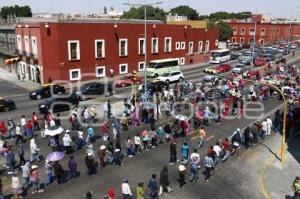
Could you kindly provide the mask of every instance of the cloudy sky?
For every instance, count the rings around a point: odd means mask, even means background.
[[[227,11],[231,12],[244,11],[251,11],[257,13],[264,13],[276,17],[280,16],[291,17],[295,17],[300,18],[300,0],[189,0],[184,2],[191,7],[195,8],[200,14],[208,14],[212,12],[219,11]],[[0,0],[0,7],[5,6],[18,4],[19,5],[29,5],[35,13],[39,12],[66,13],[81,13],[85,14],[90,13],[99,13],[103,12],[103,7],[106,6],[109,8],[112,6],[118,10],[121,11],[128,9],[128,6],[123,5],[123,3],[144,3],[157,2],[154,0],[95,0]],[[172,8],[182,4],[182,0],[159,0],[164,3],[158,6],[163,7],[161,8],[168,10]]]

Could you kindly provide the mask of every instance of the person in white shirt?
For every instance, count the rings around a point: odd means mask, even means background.
[[[198,173],[200,166],[200,155],[197,151],[197,149],[194,149],[194,152],[190,155],[191,167],[191,171],[190,169],[191,174],[190,177],[191,175],[190,182],[191,182],[195,180],[197,183],[199,176],[198,178]]]
[[[86,107],[85,110],[83,114],[84,118],[84,123],[89,123],[90,117],[89,111]]]
[[[265,120],[260,124],[262,124],[261,135],[262,139],[264,139],[266,134],[268,130],[268,124],[267,120]]]
[[[216,165],[218,162],[220,157],[220,153],[222,152],[221,146],[220,148],[219,144],[220,146],[219,142],[216,142],[216,145],[213,146],[213,150],[216,154],[216,159],[215,157],[214,164]]]
[[[270,135],[271,133],[272,126],[273,126],[272,121],[269,116],[266,121],[267,121],[268,126],[267,127],[267,131],[266,135]]]
[[[142,152],[141,145],[141,140],[138,132],[134,137],[135,152],[136,153],[138,152]]]
[[[39,161],[39,156],[38,152],[39,150],[36,143],[35,144],[35,139],[32,138],[30,141],[30,151],[31,153],[30,158],[30,162],[33,162],[35,160]]]
[[[103,115],[104,119],[108,118],[108,105],[107,100],[103,105],[104,117]]]
[[[63,138],[63,145],[65,150],[67,154],[70,154],[71,152],[71,143],[72,141],[69,134],[67,133],[66,133]]]
[[[15,145],[18,145],[19,141],[20,140],[22,141],[20,142],[25,142],[25,141],[23,137],[21,130],[21,125],[19,124],[17,124],[16,129],[16,138]]]
[[[128,183],[128,179],[127,178],[125,179],[124,180],[121,187],[122,189],[123,198],[132,198],[132,194],[130,186]]]
[[[22,186],[20,182],[19,178],[15,173],[12,177],[12,189],[15,195],[15,198],[19,198],[19,197],[22,192]]]

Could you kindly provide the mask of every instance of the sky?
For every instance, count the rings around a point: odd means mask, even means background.
[[[285,17],[300,18],[300,0],[189,0],[184,2],[184,4],[196,9],[200,15],[207,14],[218,11],[238,12],[241,11],[251,11],[254,13],[263,13],[275,17]],[[158,2],[154,0],[0,0],[0,7],[12,5],[29,5],[34,13],[48,12],[55,13],[79,13],[83,14],[96,13],[102,13],[105,5],[108,9],[112,6],[119,11],[128,10],[128,6],[122,4],[125,3],[147,3]],[[179,5],[183,4],[183,0],[157,0],[163,2],[163,4],[159,5],[162,9],[168,10]]]

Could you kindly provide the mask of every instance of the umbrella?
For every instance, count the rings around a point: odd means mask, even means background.
[[[188,119],[187,116],[183,115],[177,115],[176,118],[177,119],[181,121],[187,120]]]
[[[62,127],[58,127],[56,128],[49,128],[45,130],[45,135],[52,136],[58,135],[62,133],[64,130]]]
[[[64,153],[62,152],[51,152],[53,153],[49,153],[47,156],[46,160],[51,161],[59,161],[63,159],[64,157]]]
[[[183,165],[179,165],[178,169],[180,170],[178,171],[182,171],[181,172],[186,170],[185,166]]]

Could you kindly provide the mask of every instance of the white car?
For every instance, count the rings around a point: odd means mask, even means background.
[[[243,64],[240,63],[236,64],[232,71],[233,72],[239,74],[241,74],[245,72],[246,68],[247,67]]]
[[[295,44],[293,44],[289,47],[292,49],[296,49],[297,47],[297,45]]]
[[[183,72],[178,71],[174,71],[174,72],[163,73],[162,75],[156,78],[156,79],[164,82],[169,82],[167,83],[172,82],[179,81],[179,82],[183,81],[184,77],[182,73]]]

